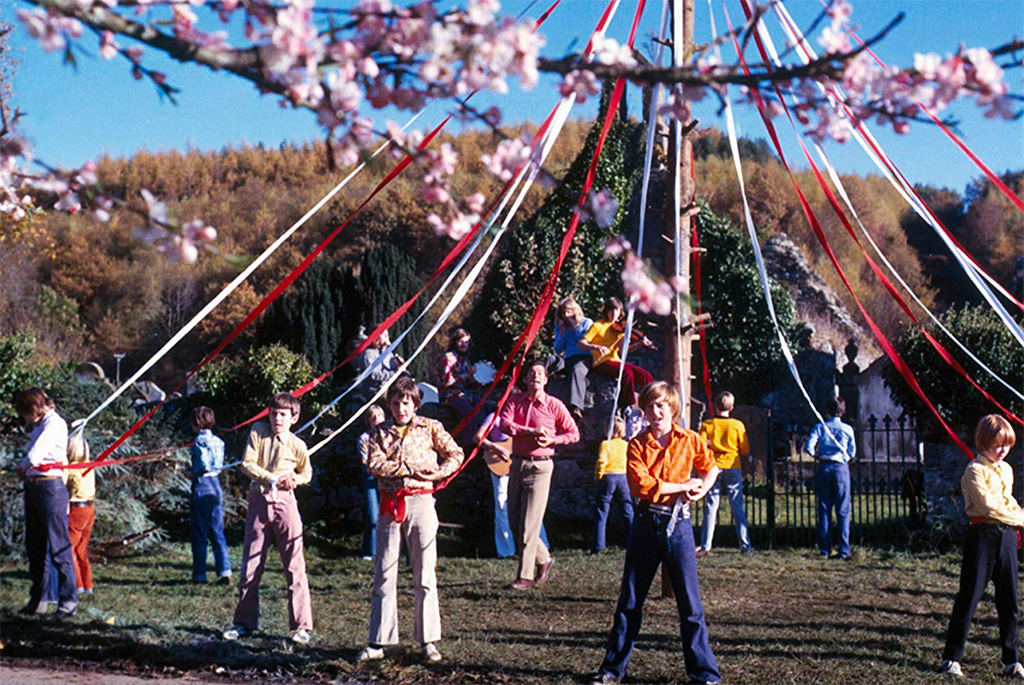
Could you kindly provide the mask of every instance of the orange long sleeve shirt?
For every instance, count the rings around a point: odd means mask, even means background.
[[[694,468],[702,475],[716,466],[715,459],[707,447],[705,439],[693,431],[674,426],[667,446],[663,447],[646,431],[630,441],[627,459],[627,477],[631,494],[652,504],[671,505],[678,494],[662,495],[661,490],[664,483],[684,483],[689,480]]]

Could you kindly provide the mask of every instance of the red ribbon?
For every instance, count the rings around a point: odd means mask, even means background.
[[[693,221],[691,230],[692,236],[694,277],[695,289],[695,295],[697,302],[698,319],[703,315],[702,305],[701,282],[701,263],[700,259],[698,230],[696,221]],[[699,331],[699,344],[703,367],[702,378],[708,404],[710,417],[715,417],[711,390],[706,341],[706,330]]]
[[[943,427],[956,445],[960,448],[969,459],[973,459],[974,455],[938,412],[918,383],[913,373],[864,307],[854,291],[835,255],[814,212],[804,195],[785,157],[774,126],[767,115],[763,99],[756,88],[750,88],[759,112],[782,163],[786,168],[798,197],[804,215],[825,252],[883,350],[903,378],[924,403]],[[745,73],[750,74],[726,9],[725,13],[739,61]],[[770,69],[768,56],[757,30],[753,32],[755,42],[767,68]],[[787,114],[792,118],[777,84],[774,88]],[[742,0],[741,4],[749,20],[753,16],[747,0]],[[807,152],[801,140],[801,147]]]
[[[231,332],[219,345],[200,362],[167,397],[182,389],[196,373],[218,355],[303,273],[311,264],[365,206],[411,164],[414,155],[408,154],[374,189],[366,199],[323,241],[272,291]],[[96,461],[103,461],[141,427],[166,403],[166,399],[156,405],[123,434],[98,457]],[[416,149],[423,151],[451,119],[453,115],[449,115],[423,139]],[[535,24],[535,31],[548,17],[561,0],[556,0]],[[299,388],[304,394],[320,383],[329,373]],[[237,429],[266,415],[268,410],[264,410],[255,416],[233,428]],[[467,244],[470,236],[468,235],[458,244],[457,249]],[[375,332],[379,335],[383,329],[379,327]],[[373,341],[368,338],[367,345]],[[345,360],[349,361],[353,355]]]
[[[404,521],[406,513],[405,491],[394,492],[380,491],[380,498],[379,512],[380,516],[389,516],[396,523],[400,523]]]
[[[625,79],[619,78],[616,82],[606,110],[599,138],[573,215],[560,247],[559,253],[546,284],[539,303],[528,325],[507,356],[481,400],[451,433],[457,434],[465,428],[482,407],[499,382],[508,371],[520,349],[529,350],[546,317],[554,296],[559,272],[567,256],[580,220],[580,211],[594,182],[601,152],[614,118],[614,114],[624,93]],[[481,446],[477,445],[456,471],[432,488],[399,491],[405,494],[435,493],[447,486],[478,454]],[[507,401],[517,381],[525,359],[525,351],[514,368],[509,382],[498,403],[498,414]],[[639,0],[627,44],[633,46],[637,29],[646,0]],[[611,1],[602,17],[599,27],[606,21],[615,0]]]

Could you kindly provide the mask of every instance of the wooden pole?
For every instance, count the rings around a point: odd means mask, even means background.
[[[684,210],[692,204],[695,194],[692,161],[692,144],[686,132],[692,127],[690,117],[686,121],[674,122],[670,129],[668,152],[669,193],[667,194],[664,215],[664,234],[669,246],[665,254],[664,272],[668,277],[679,271],[682,285],[679,309],[673,306],[673,328],[666,333],[665,379],[679,385],[682,401],[683,425],[690,428],[692,387],[691,378],[692,356],[692,338],[689,332],[678,332],[691,318],[689,303],[690,288],[691,216]],[[677,31],[681,31],[681,51],[673,49],[673,63],[677,66],[688,64],[692,57],[694,46],[693,28],[694,22],[694,0],[675,0],[673,4],[673,46],[680,42],[675,40]],[[679,235],[675,234],[676,213],[681,212]]]
[[[692,203],[695,193],[692,169],[692,145],[686,132],[691,128],[690,116],[685,122],[673,121],[668,142],[668,188],[664,216],[664,234],[669,246],[665,254],[664,272],[667,277],[676,274],[678,263],[682,286],[679,308],[673,305],[673,328],[665,334],[665,380],[679,384],[682,407],[682,424],[689,429],[691,416],[691,381],[692,339],[689,331],[678,333],[690,317],[689,294],[691,219],[684,209]],[[674,0],[672,8],[673,52],[673,65],[681,66],[690,62],[694,48],[693,28],[694,22],[694,0]],[[662,571],[662,599],[670,599],[675,596],[663,566]],[[675,231],[676,216],[682,216],[678,236]],[[680,34],[682,41],[675,40]],[[676,48],[681,43],[681,50]]]

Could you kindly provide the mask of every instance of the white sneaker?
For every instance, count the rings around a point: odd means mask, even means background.
[[[1019,662],[1003,665],[1002,672],[1002,677],[1009,679],[1024,679],[1024,666]]]
[[[939,665],[940,672],[945,675],[957,677],[963,677],[963,672],[960,663],[956,661],[942,660]]]
[[[381,648],[370,646],[369,645],[361,651],[357,657],[357,662],[364,662],[384,659],[384,650]]]
[[[223,632],[223,639],[230,641],[234,641],[249,635],[250,631],[243,626],[235,626]]]
[[[311,634],[309,630],[304,629],[300,629],[295,631],[291,637],[292,641],[298,644],[302,644],[304,645],[309,643],[311,639]]]
[[[442,660],[442,656],[434,643],[426,643],[423,648],[424,657],[427,662],[434,663],[440,662]]]

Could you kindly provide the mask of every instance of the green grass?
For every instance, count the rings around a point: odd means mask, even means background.
[[[175,543],[154,554],[96,564],[96,598],[83,602],[79,618],[65,625],[17,615],[27,596],[28,580],[24,564],[1,563],[0,604],[4,663],[43,658],[49,664],[93,670],[211,679],[270,679],[450,683],[584,683],[599,665],[616,598],[622,563],[621,550],[594,557],[577,550],[558,550],[551,581],[539,590],[519,593],[505,588],[515,575],[514,561],[453,557],[455,540],[444,538],[438,568],[444,637],[440,645],[446,661],[436,666],[422,666],[412,643],[412,594],[407,570],[400,580],[400,621],[406,644],[377,665],[355,666],[353,658],[366,641],[372,566],[354,555],[358,541],[353,537],[331,544],[308,536],[307,558],[313,595],[315,638],[308,648],[288,644],[284,584],[278,559],[271,557],[263,584],[262,632],[255,638],[227,644],[218,635],[229,625],[234,605],[234,588],[190,585],[188,546]],[[959,555],[921,556],[856,549],[853,562],[822,561],[808,550],[788,550],[741,556],[728,548],[700,561],[700,577],[712,644],[727,682],[932,682],[958,577]],[[674,604],[654,598],[647,603],[643,630],[627,676],[630,683],[685,682]],[[963,665],[972,681],[995,682],[998,654],[994,604],[989,594],[978,610]]]

